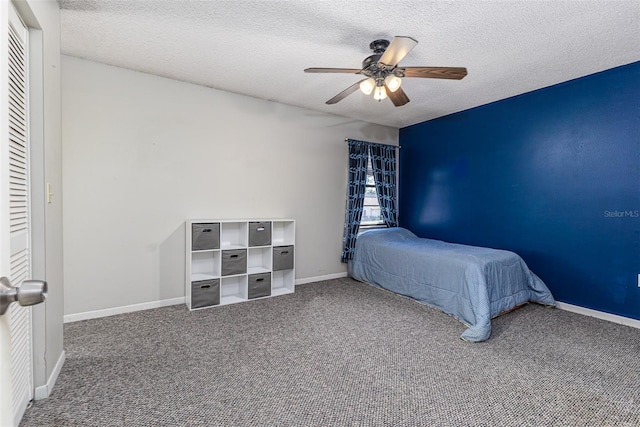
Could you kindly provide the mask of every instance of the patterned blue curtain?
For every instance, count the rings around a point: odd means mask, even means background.
[[[387,145],[377,144],[371,144],[371,160],[377,194],[382,216],[387,227],[397,227],[398,223],[396,185],[396,157],[395,153],[396,147]]]
[[[369,147],[369,143],[348,139],[349,159],[349,180],[347,190],[346,210],[343,241],[343,250],[341,260],[344,263],[353,258],[353,254],[362,214],[366,187],[366,177]]]

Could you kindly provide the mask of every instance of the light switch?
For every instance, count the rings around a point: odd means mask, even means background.
[[[52,203],[53,194],[52,190],[52,186],[51,183],[47,183],[46,186],[46,199],[48,204]]]

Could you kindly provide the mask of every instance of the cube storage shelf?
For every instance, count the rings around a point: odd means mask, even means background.
[[[288,219],[270,219],[266,220],[186,220],[186,277],[185,282],[186,304],[190,310],[219,306],[293,293],[295,289],[294,251],[295,247],[295,221]]]

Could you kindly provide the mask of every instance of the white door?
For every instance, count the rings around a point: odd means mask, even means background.
[[[29,196],[29,157],[27,89],[27,61],[28,31],[10,2],[6,2],[2,10],[8,10],[8,26],[6,21],[0,25],[4,33],[1,37],[0,54],[7,55],[1,61],[0,102],[8,103],[8,114],[0,118],[1,127],[0,144],[0,276],[7,276],[13,286],[18,286],[31,275],[29,223],[30,219]],[[31,307],[22,307],[13,302],[5,315],[0,316],[0,426],[17,427],[29,402],[33,397],[33,380]],[[6,14],[2,19],[7,20]]]

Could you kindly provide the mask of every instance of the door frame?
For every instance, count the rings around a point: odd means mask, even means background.
[[[46,217],[45,151],[44,136],[44,44],[43,33],[36,18],[26,2],[22,1],[13,1],[14,5],[27,27],[29,34],[28,56],[29,72],[29,121],[30,143],[30,166],[31,216],[30,227],[31,261],[32,277],[46,280],[46,229],[45,225]],[[32,306],[32,334],[34,399],[38,400],[49,396],[48,390],[43,390],[39,385],[47,384],[47,372],[45,360],[46,348],[46,315],[47,303]]]
[[[31,277],[46,278],[45,246],[45,235],[46,204],[45,197],[45,175],[44,116],[44,46],[43,33],[38,24],[37,20],[28,3],[23,0],[1,0],[0,5],[3,17],[7,17],[0,25],[0,31],[7,32],[9,8],[13,5],[18,15],[26,26],[28,34],[27,44],[28,108],[29,156],[30,216],[30,233]],[[46,303],[31,308],[31,336],[32,364],[31,368],[32,386],[31,394],[35,399],[48,397],[48,390],[43,394],[38,385],[46,383]],[[6,54],[0,61],[2,81],[8,80],[8,64]],[[7,124],[8,110],[4,101],[0,111],[3,116],[1,122]],[[6,100],[8,95],[7,89],[2,87],[0,99]],[[3,375],[2,381],[11,383],[11,376],[7,377]],[[3,41],[1,50],[6,53],[7,42]]]
[[[66,358],[63,341],[64,293],[62,229],[63,225],[62,198],[62,148],[61,93],[60,8],[56,0],[0,0],[0,7],[5,8],[8,1],[12,1],[28,28],[30,36],[31,88],[31,104],[32,160],[33,230],[32,239],[33,257],[32,262],[34,278],[47,280],[49,291],[46,303],[33,306],[34,352],[34,373],[35,399],[47,398],[54,388]],[[47,183],[51,183],[52,197],[48,197]]]

